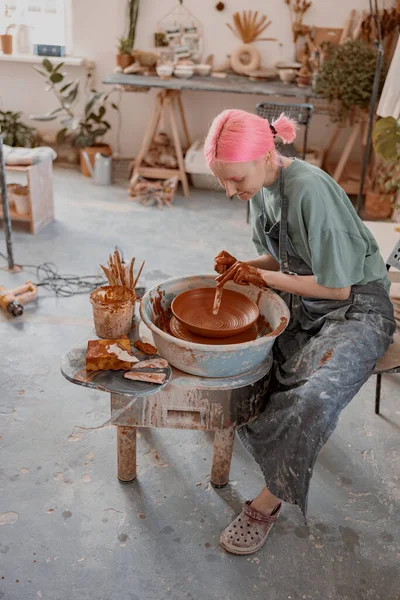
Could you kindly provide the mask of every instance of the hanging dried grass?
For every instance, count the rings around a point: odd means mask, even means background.
[[[275,38],[261,38],[260,35],[270,26],[272,22],[268,21],[268,17],[265,15],[258,16],[258,11],[253,12],[252,10],[246,11],[246,10],[241,13],[236,12],[233,16],[234,25],[227,23],[228,26],[235,36],[247,44],[256,40],[263,41],[271,41]]]

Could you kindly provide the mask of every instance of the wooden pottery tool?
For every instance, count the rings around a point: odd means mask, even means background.
[[[223,286],[218,287],[217,285],[215,292],[215,294],[213,306],[213,311],[212,311],[214,315],[217,315],[220,309],[220,307],[222,299],[223,290]]]

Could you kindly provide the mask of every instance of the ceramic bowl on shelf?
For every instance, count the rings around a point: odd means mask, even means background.
[[[194,67],[195,74],[201,76],[207,76],[210,74],[211,70],[211,65],[207,64],[195,64]]]
[[[192,65],[179,65],[175,67],[174,71],[174,75],[179,78],[183,78],[187,79],[193,76],[194,72],[194,69]]]
[[[289,69],[283,68],[285,69],[280,69],[278,70],[281,81],[285,83],[291,83],[295,81],[297,74],[297,70],[293,69]]]
[[[169,78],[172,76],[174,70],[172,65],[163,64],[157,66],[156,69],[157,74],[159,77],[164,79]]]

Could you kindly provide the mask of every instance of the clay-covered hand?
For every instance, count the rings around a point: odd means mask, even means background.
[[[214,259],[214,269],[217,273],[222,274],[226,272],[228,268],[234,265],[237,261],[237,259],[225,251],[221,251]]]
[[[216,279],[218,288],[222,286],[226,283],[231,280],[240,285],[254,285],[260,288],[268,288],[267,284],[261,276],[256,268],[244,262],[238,261],[233,265],[223,274],[219,275]]]

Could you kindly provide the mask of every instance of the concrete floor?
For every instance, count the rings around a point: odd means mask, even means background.
[[[200,432],[165,430],[142,430],[138,442],[139,480],[126,486],[117,483],[115,430],[109,424],[109,396],[69,384],[59,373],[60,356],[74,344],[92,335],[91,310],[87,296],[59,299],[42,289],[37,306],[29,305],[22,319],[11,321],[0,315],[1,354],[0,381],[0,600],[161,600],[165,599],[272,600],[396,600],[400,599],[399,554],[399,405],[400,375],[385,376],[381,418],[373,413],[374,379],[370,380],[344,412],[338,426],[319,458],[312,481],[307,528],[297,508],[287,505],[263,550],[249,558],[231,556],[218,547],[219,533],[234,518],[244,500],[253,497],[264,483],[258,467],[237,440],[228,487],[216,492],[208,482],[213,436]],[[223,247],[244,259],[253,255],[250,229],[245,223],[245,205],[220,195],[195,191],[189,201],[178,197],[172,210],[147,209],[127,201],[123,187],[99,189],[74,171],[58,170],[55,175],[56,221],[35,237],[21,233],[13,235],[16,262],[34,264],[49,260],[57,264],[62,272],[93,275],[116,243],[130,256],[147,259],[145,285],[150,286],[169,277],[211,271],[213,256]],[[14,276],[0,270],[0,284],[10,286],[34,276],[25,272]],[[0,233],[0,251],[4,251],[4,234]]]

